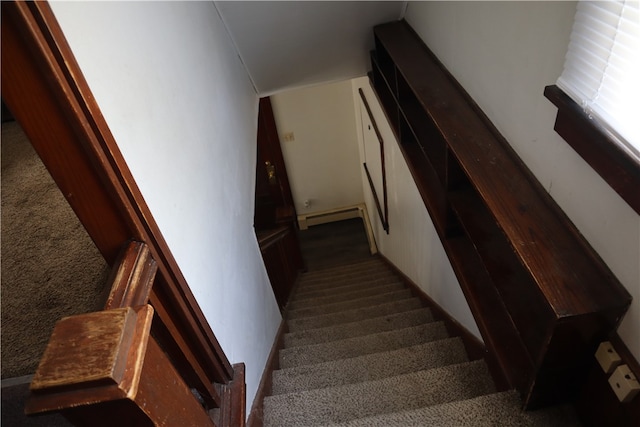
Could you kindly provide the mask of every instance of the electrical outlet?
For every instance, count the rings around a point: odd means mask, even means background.
[[[640,391],[640,385],[638,381],[627,365],[622,365],[617,368],[609,379],[609,383],[618,398],[622,402],[630,402]]]
[[[295,141],[295,137],[293,132],[285,132],[283,136],[283,140],[286,142]]]
[[[600,344],[595,354],[595,356],[604,372],[608,374],[612,373],[616,367],[622,363],[622,360],[609,341],[605,341]]]

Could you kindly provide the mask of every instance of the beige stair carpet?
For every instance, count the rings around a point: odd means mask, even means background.
[[[313,271],[302,276],[286,312],[288,332],[284,337],[284,346],[279,353],[280,369],[273,371],[271,393],[264,401],[263,420],[265,426],[464,426],[579,426],[571,407],[560,407],[534,412],[522,412],[516,392],[497,393],[484,360],[469,360],[460,337],[449,337],[443,322],[435,320],[431,310],[423,305],[383,261],[374,257],[345,265]]]

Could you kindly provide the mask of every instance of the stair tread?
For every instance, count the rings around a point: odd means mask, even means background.
[[[313,277],[334,273],[338,273],[346,271],[352,271],[357,270],[368,267],[375,266],[382,266],[388,268],[384,261],[383,261],[378,257],[372,257],[365,259],[361,260],[352,262],[348,264],[342,264],[342,265],[326,267],[310,271],[304,273],[304,276]]]
[[[568,404],[535,411],[521,411],[521,403],[516,391],[507,391],[480,396],[469,399],[454,401],[407,411],[402,411],[357,419],[337,424],[331,424],[335,427],[399,427],[422,426],[457,427],[487,426],[518,427],[524,426],[537,427],[576,427],[581,426],[573,409]]]
[[[420,300],[416,297],[394,301],[389,301],[368,307],[356,308],[336,313],[331,313],[308,317],[304,317],[296,319],[287,319],[287,325],[290,332],[294,332],[319,328],[371,318],[382,316],[403,311],[411,310],[422,307]]]
[[[292,310],[288,311],[287,319],[293,319],[316,316],[325,314],[336,313],[349,310],[355,308],[362,308],[385,302],[397,300],[407,299],[412,297],[410,289],[400,289],[400,290],[358,298],[352,300],[328,304],[318,307],[311,307]]]
[[[401,279],[394,275],[387,275],[383,276],[377,276],[368,278],[364,278],[360,280],[352,280],[330,286],[319,286],[307,287],[300,285],[292,296],[292,301],[303,301],[309,299],[324,297],[343,293],[347,293],[372,287],[391,284],[404,284]]]
[[[346,283],[364,281],[374,279],[377,277],[398,277],[395,273],[387,268],[382,266],[377,267],[365,268],[358,270],[346,272],[338,274],[330,274],[318,275],[311,277],[304,275],[300,276],[297,282],[301,288],[309,289],[341,286]]]
[[[329,304],[357,299],[369,296],[401,290],[406,288],[401,281],[394,282],[382,282],[360,287],[352,288],[327,295],[318,296],[310,298],[299,299],[295,298],[289,303],[287,308],[291,310],[295,310],[303,308],[317,307]]]
[[[286,369],[277,370],[273,372],[272,393],[274,395],[374,380],[447,365],[466,362],[468,360],[462,340],[458,337],[454,337],[389,351],[376,353],[312,365],[307,365]]]
[[[453,365],[360,383],[266,397],[264,404],[264,416],[265,426],[311,426],[342,422],[373,415],[419,408],[455,400],[465,399],[496,392],[484,361],[476,361]],[[442,388],[441,384],[449,384]]]
[[[356,280],[361,277],[390,276],[395,276],[396,274],[393,270],[382,264],[375,264],[358,267],[360,268],[348,269],[338,272],[326,272],[304,273],[299,277],[298,282],[310,287],[329,285],[335,282],[342,282],[348,280]]]
[[[300,346],[316,344],[344,339],[397,329],[415,326],[433,321],[433,316],[431,310],[427,308],[421,308],[413,310],[400,312],[362,320],[319,328],[285,334],[284,339],[284,348],[290,348]]]
[[[328,361],[354,357],[381,351],[388,351],[446,338],[449,337],[443,322],[432,322],[427,324],[357,337],[317,344],[283,349],[279,352],[280,368],[287,368],[304,365],[321,363]]]

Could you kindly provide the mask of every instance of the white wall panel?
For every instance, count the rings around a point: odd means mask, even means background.
[[[232,363],[246,362],[247,408],[251,405],[280,321],[280,315],[263,264],[253,229],[257,112],[258,99],[213,4],[209,2],[51,2],[53,10],[125,159],[168,244],[224,351]]]
[[[335,209],[362,203],[363,199],[359,169],[360,165],[356,127],[356,120],[350,80],[328,84],[283,92],[272,96],[271,99],[295,206],[299,215]],[[284,141],[286,133],[293,133],[294,141]],[[304,200],[309,200],[309,206],[305,207]]]
[[[376,210],[375,204],[364,169],[361,176],[365,199],[379,251],[405,274],[446,311],[472,333],[480,339],[480,333],[429,215],[387,120],[367,77],[352,80],[354,99],[359,100],[358,88],[362,88],[369,103],[375,120],[380,130],[384,143],[385,164],[388,196],[389,235],[384,230]],[[366,130],[362,129],[362,122],[358,120],[360,143],[364,142],[362,138]]]

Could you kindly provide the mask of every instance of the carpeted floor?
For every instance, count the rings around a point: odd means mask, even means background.
[[[370,249],[367,239],[363,222],[361,218],[356,218],[312,226],[299,232],[300,244],[306,266],[309,271],[344,264],[371,257]]]
[[[108,271],[106,264],[16,122],[2,123],[1,157],[1,197],[2,201],[1,224],[1,375],[3,379],[33,374],[56,321],[64,316],[97,310],[101,308],[106,297],[105,288]]]

